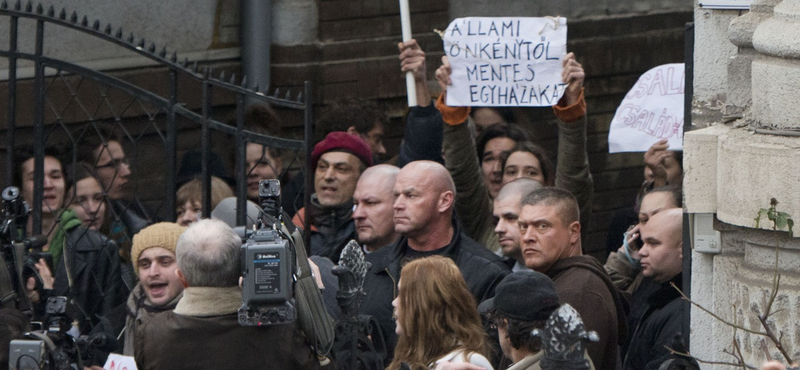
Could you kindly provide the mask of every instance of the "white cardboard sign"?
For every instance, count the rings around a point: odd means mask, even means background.
[[[608,140],[609,144],[609,153],[628,152],[646,152],[652,144],[662,139],[668,139],[669,145],[669,150],[682,150],[682,145],[684,118],[684,92],[685,88],[684,63],[662,65],[654,68],[643,74],[624,98],[617,110],[611,122]]]
[[[554,106],[564,93],[566,87],[561,78],[561,60],[566,54],[567,27],[566,18],[501,17],[497,18],[479,17],[458,18],[451,22],[443,35],[444,51],[452,67],[451,84],[447,89],[447,105],[455,106]]]
[[[134,358],[130,356],[125,356],[117,354],[111,353],[108,357],[103,369],[108,370],[137,370],[136,364]]]

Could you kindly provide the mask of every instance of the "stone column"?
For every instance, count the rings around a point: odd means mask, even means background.
[[[800,106],[800,96],[798,92],[800,88],[800,0],[784,0],[775,6],[773,17],[764,21],[758,25],[753,35],[753,47],[764,56],[754,61],[752,65],[752,96],[755,124],[782,129],[800,129],[800,118],[797,111]]]
[[[781,0],[756,0],[751,4],[749,12],[732,20],[728,29],[730,42],[738,47],[737,54],[728,61],[728,87],[726,104],[722,115],[729,116],[740,114],[751,105],[751,66],[757,55],[756,51],[753,46],[753,34],[760,23],[772,16],[774,6]]]

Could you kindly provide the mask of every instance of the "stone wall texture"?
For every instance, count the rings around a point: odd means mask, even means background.
[[[707,361],[735,362],[733,340],[738,341],[743,360],[750,365],[758,366],[769,357],[786,362],[771,341],[759,334],[765,332],[760,317],[766,315],[771,295],[776,296],[765,322],[780,340],[794,362],[800,357],[800,268],[800,235],[795,228],[794,237],[785,231],[773,231],[771,223],[764,218],[757,230],[755,219],[760,208],[769,208],[772,197],[778,201],[777,210],[800,219],[800,166],[800,139],[797,134],[796,107],[798,103],[796,77],[800,71],[799,57],[797,1],[755,0],[749,12],[711,10],[696,8],[695,65],[693,124],[699,129],[685,134],[684,185],[686,211],[690,213],[716,213],[715,229],[721,233],[722,249],[719,255],[692,253],[692,296],[695,302],[714,312],[725,321],[740,326],[738,331],[697,308],[692,309],[691,351],[693,355]],[[703,365],[703,368],[728,369],[726,365]],[[774,283],[776,274],[780,274],[780,286],[776,293]]]

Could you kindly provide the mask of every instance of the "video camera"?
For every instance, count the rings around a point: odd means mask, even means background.
[[[25,237],[25,229],[30,211],[28,204],[20,198],[20,190],[14,186],[5,188],[2,192],[2,225],[0,225],[0,308],[12,308],[26,310],[30,308],[25,291],[25,285],[29,278],[33,277],[36,283],[34,290],[42,290],[42,280],[35,265],[39,259],[45,259],[51,269],[53,268],[52,257],[49,253],[41,252],[41,248],[47,243],[47,238],[43,236]]]
[[[67,332],[72,328],[72,321],[66,313],[68,298],[61,296],[48,298],[46,309],[47,314],[42,330],[33,331],[25,334],[25,339],[12,340],[9,349],[9,369],[16,370],[64,370],[71,369],[82,370],[84,362],[89,363],[95,355],[96,351],[110,352],[117,349],[118,343],[115,338],[107,336],[104,332],[87,336],[74,337]]]
[[[238,320],[241,325],[248,326],[273,325],[291,323],[297,319],[297,311],[294,296],[294,284],[296,280],[296,255],[292,238],[284,232],[282,223],[283,215],[280,198],[280,182],[276,180],[261,180],[259,184],[259,201],[262,211],[255,230],[244,230],[243,237],[244,242],[241,250],[242,286],[243,305],[238,311]]]

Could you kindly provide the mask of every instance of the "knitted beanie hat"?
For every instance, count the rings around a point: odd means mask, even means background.
[[[131,260],[136,274],[138,277],[138,261],[139,257],[144,250],[154,247],[160,247],[175,253],[176,249],[176,245],[180,236],[186,229],[186,227],[181,226],[176,223],[166,222],[161,222],[149,226],[143,229],[133,237],[131,255]]]
[[[373,165],[372,154],[369,147],[365,141],[359,137],[342,131],[335,131],[328,134],[324,140],[316,144],[311,154],[312,160],[312,169],[316,169],[319,158],[325,153],[333,151],[347,152],[355,156],[363,162],[367,168]]]

